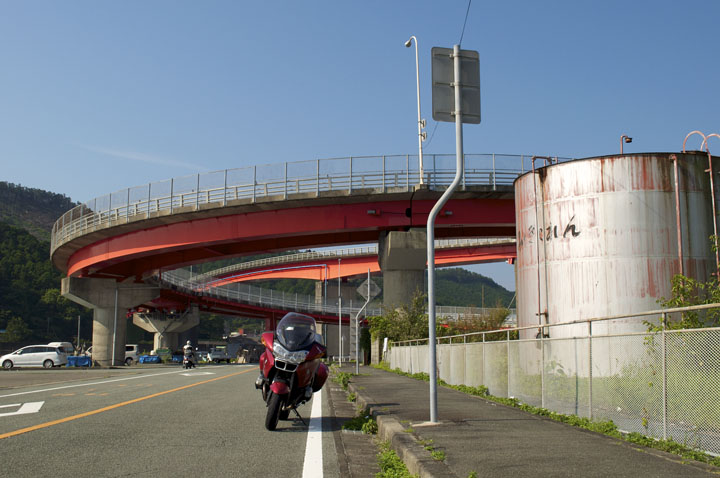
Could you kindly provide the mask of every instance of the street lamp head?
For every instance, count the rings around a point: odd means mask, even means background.
[[[625,136],[624,139],[625,143],[632,143],[632,138],[627,136]]]
[[[412,38],[412,36],[410,39],[405,42],[405,46],[409,48],[411,46]]]

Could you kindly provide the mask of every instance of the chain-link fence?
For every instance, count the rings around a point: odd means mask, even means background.
[[[553,325],[533,339],[509,339],[498,341],[485,341],[486,333],[438,339],[448,342],[437,344],[438,372],[440,378],[448,383],[487,387],[490,394],[501,397],[513,397],[524,403],[549,409],[553,411],[601,420],[611,420],[624,432],[638,432],[651,437],[672,439],[679,443],[720,455],[720,328],[672,330],[662,327],[656,332],[603,335],[591,335],[592,327],[587,327],[589,334],[583,337],[553,337]],[[391,367],[414,373],[429,371],[427,340],[392,343],[387,358]],[[635,315],[636,320],[646,320],[648,316],[656,316],[696,309],[696,307],[652,312]],[[620,320],[616,317],[578,321],[573,323]]]

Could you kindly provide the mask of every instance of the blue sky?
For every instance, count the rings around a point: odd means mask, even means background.
[[[199,172],[280,162],[357,155],[417,153],[414,49],[402,45],[411,34],[419,38],[422,105],[432,140],[424,145],[426,153],[454,153],[454,124],[431,121],[430,50],[432,46],[452,47],[460,38],[468,1],[284,1],[262,2],[220,1],[0,1],[0,95],[0,180],[58,192],[80,202],[131,186]],[[542,154],[585,157],[619,152],[619,137],[625,132],[635,138],[625,151],[679,151],[686,133],[698,129],[706,133],[720,133],[720,61],[717,54],[720,2],[714,0],[678,1],[472,1],[461,47],[480,52],[483,123],[464,127],[466,153]],[[511,267],[501,264],[495,280],[513,290]],[[688,146],[699,147],[697,136]]]

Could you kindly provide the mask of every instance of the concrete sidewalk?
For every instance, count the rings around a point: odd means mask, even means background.
[[[425,424],[429,419],[429,383],[368,367],[361,367],[359,376],[352,377],[348,390],[357,394],[359,404],[368,406],[377,417],[380,437],[390,441],[411,472],[424,477],[451,477],[466,478],[473,470],[479,477],[634,477],[703,477],[720,475],[720,468],[682,459],[678,456],[643,447],[531,414],[443,387],[438,386],[438,416],[440,424]],[[445,453],[444,461],[434,460],[420,442],[432,440],[432,448]],[[342,367],[341,371],[354,373],[354,367]]]

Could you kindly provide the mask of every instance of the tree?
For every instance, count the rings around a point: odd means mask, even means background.
[[[421,293],[417,293],[409,304],[388,311],[381,316],[371,317],[368,320],[370,324],[370,332],[373,339],[382,339],[386,337],[393,341],[416,339],[428,337],[428,318],[425,312],[425,295]]]
[[[720,286],[717,275],[705,282],[703,282],[677,273],[671,280],[671,298],[662,297],[657,302],[665,308],[676,308],[707,304],[720,303]],[[681,314],[680,320],[669,320],[665,326],[669,329],[688,329],[720,326],[720,308],[695,311],[688,311]],[[662,329],[663,324],[656,324],[646,321],[649,331],[658,331]],[[718,236],[709,236],[712,252],[717,251]]]
[[[22,319],[18,317],[12,317],[9,321],[6,330],[5,337],[5,341],[10,342],[21,342],[30,337],[31,331]]]

